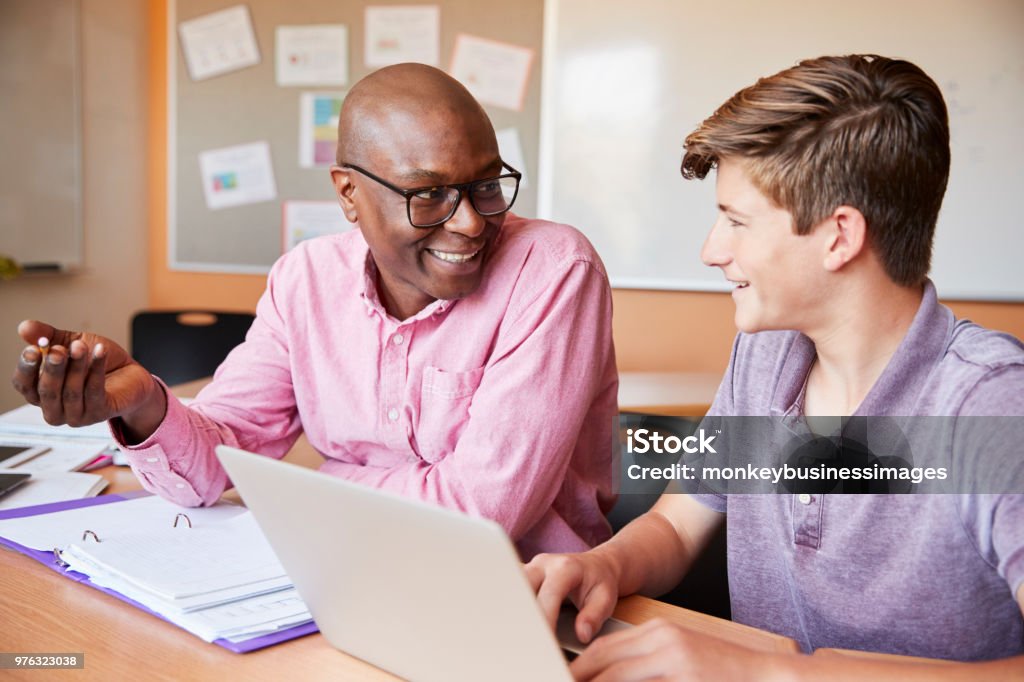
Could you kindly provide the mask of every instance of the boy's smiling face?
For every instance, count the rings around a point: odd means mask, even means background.
[[[702,260],[706,265],[720,268],[733,286],[732,296],[736,307],[734,322],[739,330],[748,333],[773,329],[792,329],[805,332],[819,325],[828,311],[829,301],[824,260],[828,250],[826,230],[815,228],[807,236],[794,234],[792,214],[775,204],[753,184],[741,160],[723,157],[718,164],[716,190],[718,217],[702,248]]]

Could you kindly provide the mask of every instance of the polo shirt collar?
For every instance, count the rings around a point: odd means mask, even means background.
[[[943,357],[955,324],[954,314],[947,307],[939,303],[933,283],[930,279],[925,282],[921,303],[909,329],[882,373],[856,411],[856,415],[877,415],[881,414],[902,415],[911,414],[927,378],[935,366]],[[813,342],[802,334],[797,334],[784,360],[780,375],[781,379],[772,398],[770,415],[794,418],[802,415],[804,391],[808,375],[816,354]]]
[[[910,328],[879,378],[875,383],[857,410],[858,415],[890,414],[899,416],[914,414],[914,407],[925,384],[935,365],[944,357],[955,323],[955,317],[950,309],[939,303],[933,283],[927,279],[921,303]]]

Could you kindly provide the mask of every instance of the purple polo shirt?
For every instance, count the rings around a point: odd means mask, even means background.
[[[969,661],[1000,658],[1024,653],[1024,620],[1015,596],[1024,580],[1024,495],[735,495],[697,494],[702,503],[727,515],[729,573],[733,620],[791,637],[807,652],[826,646]],[[955,319],[951,311],[939,303],[930,281],[911,328],[856,414],[866,416],[1024,416],[1024,344],[1013,337]],[[797,332],[764,332],[737,336],[731,360],[709,415],[802,416],[805,384],[815,353],[812,341]]]

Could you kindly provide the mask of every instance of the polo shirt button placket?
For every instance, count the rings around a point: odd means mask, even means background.
[[[794,497],[800,505],[793,504],[793,529],[794,535],[793,540],[796,545],[800,545],[816,549],[820,547],[820,537],[823,497],[819,495],[813,495],[806,493],[802,493]]]

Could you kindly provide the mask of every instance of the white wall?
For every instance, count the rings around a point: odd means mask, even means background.
[[[130,313],[146,306],[147,218],[146,146],[147,90],[146,3],[117,0],[82,0],[83,131],[83,212],[84,248],[82,271],[71,276],[37,275],[0,283],[0,410],[11,409],[22,402],[8,381],[23,345],[16,333],[16,324],[31,316],[65,328],[94,330],[127,345]]]

